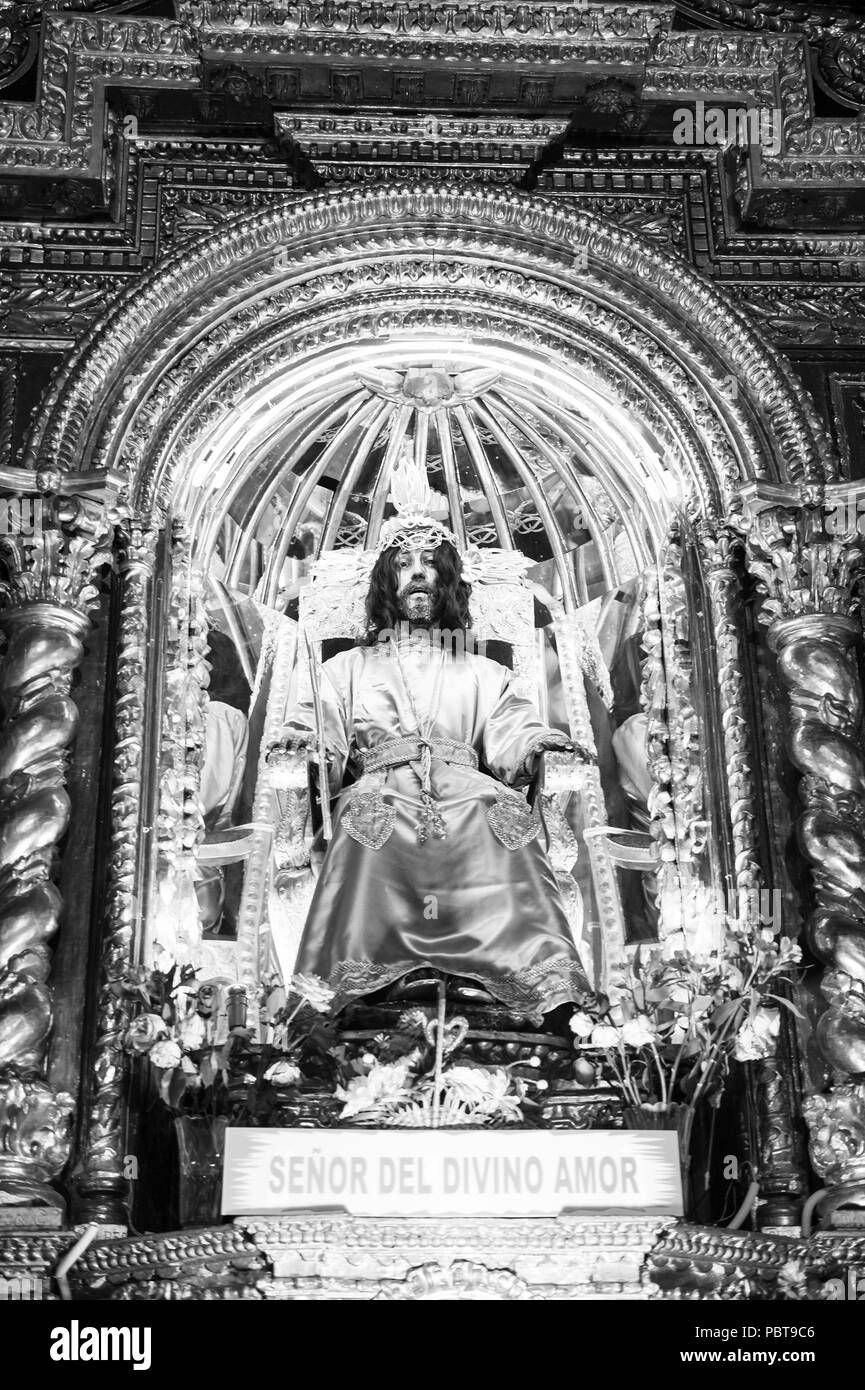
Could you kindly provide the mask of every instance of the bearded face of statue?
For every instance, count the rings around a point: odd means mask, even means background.
[[[417,547],[406,549],[400,553],[397,563],[397,598],[401,617],[418,627],[430,624],[438,583],[438,576],[434,563],[435,553],[433,549]]]

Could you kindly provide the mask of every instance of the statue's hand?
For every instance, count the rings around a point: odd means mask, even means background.
[[[553,735],[537,744],[536,749],[537,753],[552,752],[564,752],[574,754],[582,762],[596,762],[596,755],[581,745],[568,738],[566,734]]]
[[[308,753],[314,750],[316,741],[314,732],[306,730],[286,729],[275,743],[268,750],[266,757],[268,764],[284,761],[285,757]]]
[[[271,785],[277,789],[295,789],[307,780],[307,759],[314,757],[313,748],[315,740],[314,735],[308,731],[294,730],[286,730],[276,743],[270,746],[266,754],[266,761]]]

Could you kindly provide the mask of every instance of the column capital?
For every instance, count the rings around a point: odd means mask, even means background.
[[[0,500],[1,521],[17,520],[18,525],[0,525],[0,622],[9,625],[20,613],[40,607],[44,622],[70,622],[78,631],[86,631],[89,624],[88,614],[98,600],[97,571],[111,561],[116,515],[102,500],[91,496],[45,496],[37,494],[22,498]]]
[[[785,620],[812,616],[853,619],[859,611],[861,602],[860,586],[865,572],[865,538],[858,528],[859,502],[846,486],[795,488],[764,484],[749,484],[741,493],[743,505],[739,526],[745,539],[748,566],[764,596],[760,620],[769,626]],[[865,486],[861,503],[865,509]]]

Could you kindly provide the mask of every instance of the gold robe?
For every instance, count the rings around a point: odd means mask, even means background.
[[[348,769],[357,779],[340,794],[334,817],[334,836],[324,858],[299,949],[296,971],[322,976],[337,990],[337,1007],[379,989],[421,966],[475,980],[514,1011],[537,1017],[566,1001],[577,1001],[589,990],[543,842],[543,826],[521,791],[535,771],[539,744],[551,734],[530,702],[515,691],[508,669],[477,654],[446,654],[416,641],[401,641],[397,662],[388,643],[345,651],[322,665],[320,683],[331,789],[338,792]],[[288,723],[296,729],[314,728],[312,702],[296,708]],[[420,844],[417,831],[427,811],[431,814]]]

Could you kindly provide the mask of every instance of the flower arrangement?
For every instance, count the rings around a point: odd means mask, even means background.
[[[627,1106],[664,1110],[680,1104],[692,1112],[703,1098],[719,1104],[731,1061],[755,1061],[772,1055],[779,1034],[782,1009],[799,1012],[783,992],[783,982],[791,978],[802,956],[799,946],[763,918],[724,919],[723,948],[700,956],[689,950],[683,932],[668,936],[661,944],[641,944],[610,978],[607,993],[596,996],[572,1017],[570,1024],[580,1056],[576,1069],[578,1079],[588,1085],[598,1072],[590,1058],[593,1052]]]
[[[193,1092],[200,1109],[212,1100],[214,1089],[228,1086],[236,1054],[248,1043],[253,1031],[247,1026],[245,993],[224,980],[198,981],[191,966],[180,967],[162,952],[156,969],[139,968],[129,973],[120,988],[141,1008],[126,1033],[125,1046],[129,1054],[146,1056],[156,1074],[159,1092],[166,1104],[176,1109]],[[300,1055],[320,1025],[320,1016],[330,1010],[334,992],[317,977],[295,975],[285,991],[276,979],[264,983],[260,1001],[267,1045],[262,1049],[263,1078],[250,1073],[241,1078],[250,1087],[262,1079],[275,1084],[292,1085],[301,1082]],[[333,1040],[326,1034],[325,1047]]]
[[[546,1089],[547,1081],[516,1075],[510,1066],[487,1067],[456,1064],[453,1060],[439,1070],[436,1066],[436,1021],[422,1009],[409,1010],[398,1021],[396,1032],[375,1038],[369,1051],[349,1062],[343,1061],[343,1079],[335,1094],[343,1103],[340,1121],[385,1127],[422,1128],[511,1124],[524,1122],[534,1105],[534,1093]],[[452,1019],[447,1023],[443,1051],[445,1056],[454,1053],[465,1035],[464,1020]],[[525,1066],[538,1066],[535,1058]]]

